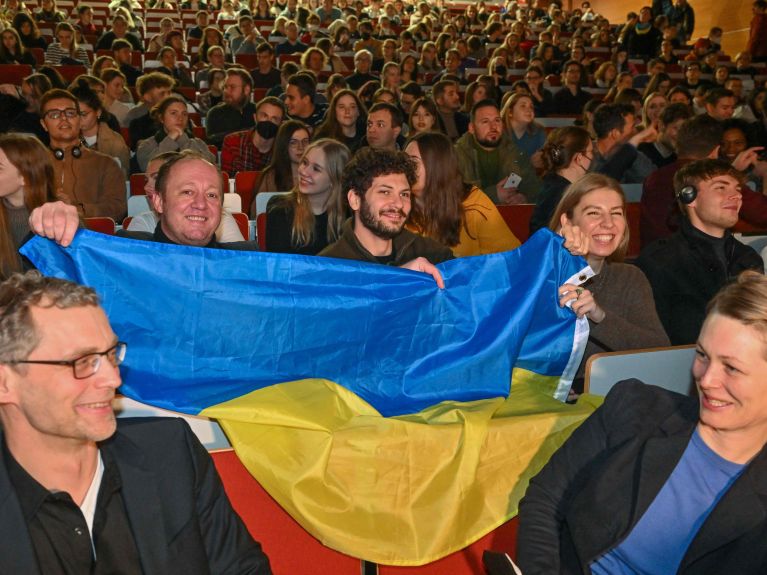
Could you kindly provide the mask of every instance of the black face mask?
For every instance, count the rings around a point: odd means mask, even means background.
[[[272,139],[276,136],[278,129],[277,125],[270,121],[259,121],[256,125],[256,132],[263,138],[267,140]]]
[[[371,33],[369,32],[362,32],[361,34],[361,38],[364,40],[369,40],[371,37]]]
[[[497,75],[505,77],[507,72],[507,70],[505,66],[496,66],[495,71]]]

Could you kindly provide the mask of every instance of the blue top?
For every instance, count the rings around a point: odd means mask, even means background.
[[[597,575],[665,575],[676,572],[688,548],[698,531],[718,502],[745,468],[745,464],[736,464],[722,458],[707,446],[696,429],[690,442],[676,467],[652,503],[626,538],[617,546],[600,557],[591,564],[592,574]]]
[[[509,130],[512,140],[517,146],[530,159],[536,152],[542,148],[546,140],[546,134],[545,130],[541,128],[539,129],[534,127],[532,133],[525,131],[520,139],[517,137],[513,130]]]

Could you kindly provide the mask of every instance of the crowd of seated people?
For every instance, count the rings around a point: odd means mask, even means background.
[[[0,87],[0,130],[37,136],[53,157],[54,195],[75,205],[81,217],[111,216],[119,225],[126,214],[124,181],[132,174],[147,172],[155,157],[190,149],[234,179],[242,172],[252,174],[242,209],[255,219],[266,204],[263,245],[269,250],[316,254],[342,235],[341,222],[353,212],[341,184],[344,165],[363,149],[404,151],[418,166],[406,228],[441,243],[459,257],[515,248],[520,242],[503,222],[499,207],[534,203],[529,230],[561,226],[551,219],[580,180],[597,173],[625,184],[642,185],[640,243],[644,247],[684,230],[685,217],[674,191],[674,175],[689,162],[721,158],[742,175],[740,218],[759,229],[767,229],[767,167],[762,149],[767,137],[767,69],[761,42],[765,2],[753,2],[754,22],[748,44],[732,55],[721,50],[722,29],[713,28],[705,36],[694,30],[694,8],[655,3],[611,24],[587,3],[568,11],[555,1],[545,8],[509,1],[501,5],[438,6],[425,2],[403,1],[372,3],[261,0],[248,5],[235,0],[193,5],[123,0],[110,3],[108,10],[79,1],[69,14],[48,0],[38,10],[10,0],[0,12],[0,64],[32,67]],[[276,192],[288,195],[260,203],[259,194]],[[105,165],[94,173],[84,166]],[[598,187],[613,190],[612,180]]]
[[[695,342],[706,316],[706,302],[744,270],[764,271],[761,257],[731,234],[740,219],[756,230],[767,231],[767,0],[754,0],[749,43],[731,54],[722,50],[722,29],[695,29],[694,7],[685,0],[637,5],[624,22],[609,22],[586,3],[567,11],[559,2],[450,5],[411,0],[372,2],[285,0],[186,2],[115,0],[103,9],[82,0],[68,13],[53,0],[42,0],[38,9],[7,0],[0,10],[0,66],[15,78],[0,89],[0,209],[0,276],[25,268],[17,252],[31,230],[67,242],[82,218],[108,216],[119,225],[127,214],[127,179],[145,173],[149,207],[119,233],[129,238],[228,249],[256,249],[223,206],[225,175],[251,174],[241,210],[265,221],[260,244],[268,251],[344,258],[401,266],[431,274],[442,285],[437,263],[450,259],[516,249],[521,242],[503,218],[522,204],[534,204],[521,230],[547,228],[564,236],[567,249],[584,256],[595,274],[584,286],[561,285],[558,301],[589,321],[591,332],[584,362],[592,353]],[[624,263],[630,239],[629,202],[623,186],[641,186],[640,226],[630,229],[642,250],[635,265]],[[46,230],[42,214],[60,225]],[[283,193],[261,203],[262,193]]]

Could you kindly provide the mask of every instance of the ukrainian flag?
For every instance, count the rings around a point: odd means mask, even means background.
[[[588,332],[587,323],[557,305],[557,287],[566,282],[582,283],[588,276],[584,260],[568,255],[559,237],[544,229],[515,251],[451,261],[440,265],[447,289],[440,290],[429,275],[385,266],[315,257],[205,249],[130,240],[81,231],[68,249],[36,237],[21,250],[44,273],[95,287],[117,335],[130,345],[124,368],[122,392],[131,398],[160,407],[218,419],[244,464],[269,493],[306,529],[326,545],[344,553],[381,564],[416,565],[431,562],[468,545],[514,516],[528,482],[553,452],[596,407],[585,400],[574,406],[562,403],[581,358]]]

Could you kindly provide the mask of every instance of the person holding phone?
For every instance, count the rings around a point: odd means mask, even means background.
[[[455,144],[458,161],[458,165],[464,181],[478,187],[497,204],[507,205],[525,203],[535,203],[541,183],[535,172],[530,161],[504,132],[500,111],[495,101],[486,98],[473,106],[470,118],[469,129]]]

